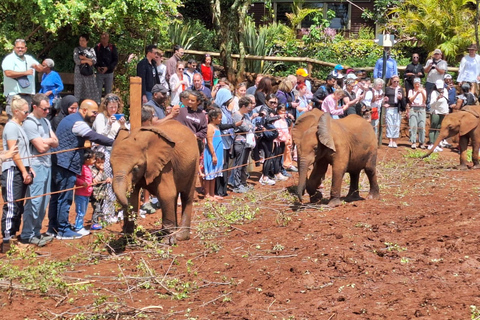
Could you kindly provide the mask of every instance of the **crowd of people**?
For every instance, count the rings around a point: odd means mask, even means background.
[[[411,149],[419,148],[426,148],[434,142],[444,116],[467,105],[475,104],[480,78],[480,57],[474,44],[468,48],[469,54],[462,59],[457,80],[461,91],[457,93],[453,79],[439,49],[422,65],[418,54],[414,54],[403,75],[403,85],[394,59],[387,53],[386,87],[383,78],[383,57],[376,63],[373,80],[362,70],[345,69],[337,64],[320,87],[313,91],[309,71],[301,67],[274,87],[270,76],[258,74],[252,87],[243,82],[234,86],[225,79],[216,77],[211,58],[207,53],[199,63],[193,59],[183,61],[184,49],[177,45],[172,56],[164,63],[163,52],[154,45],[145,47],[145,57],[137,64],[137,75],[142,78],[142,126],[157,125],[164,121],[173,119],[188,127],[196,137],[201,158],[198,168],[206,200],[221,201],[229,192],[244,193],[255,187],[248,183],[248,164],[262,168],[259,183],[267,187],[288,180],[295,171],[296,151],[290,132],[297,118],[315,108],[321,109],[336,120],[354,113],[366,119],[378,134],[379,110],[385,106],[386,135],[390,148],[397,148],[402,112],[409,120]],[[26,53],[26,40],[16,39],[12,53],[3,59],[4,89],[9,119],[3,131],[2,174],[2,192],[4,203],[1,224],[3,243],[7,243],[21,231],[19,242],[42,246],[56,238],[62,240],[80,238],[122,218],[122,212],[115,208],[115,195],[111,187],[112,171],[109,162],[112,144],[119,130],[130,126],[123,115],[123,103],[120,97],[112,92],[114,71],[118,61],[118,54],[107,33],[103,33],[98,44],[93,48],[88,46],[89,35],[81,35],[73,56],[75,63],[75,94],[59,97],[64,87],[51,58],[40,63]],[[142,209],[143,213],[153,213],[158,207],[156,201],[144,190]],[[86,228],[84,222],[89,201],[93,207],[92,225]],[[40,91],[35,89],[35,72],[43,72]],[[73,201],[76,209],[75,224],[70,224],[69,213]],[[425,126],[427,114],[431,114],[431,129],[427,141]],[[40,229],[48,208],[48,231],[42,234]],[[86,139],[92,142],[91,150],[83,148]]]

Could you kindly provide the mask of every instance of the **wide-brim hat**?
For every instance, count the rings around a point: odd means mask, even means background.
[[[477,50],[477,45],[476,44],[472,44],[466,49],[469,50]]]

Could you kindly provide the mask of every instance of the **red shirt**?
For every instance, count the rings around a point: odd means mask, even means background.
[[[211,66],[205,66],[203,63],[201,66],[201,70],[202,76],[205,82],[206,81],[212,81],[213,79],[212,71]]]

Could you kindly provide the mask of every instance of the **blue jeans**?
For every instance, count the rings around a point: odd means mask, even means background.
[[[25,206],[23,217],[23,226],[21,236],[22,239],[29,239],[35,236],[40,237],[41,233],[42,223],[46,213],[46,209],[51,195],[47,195],[27,200]],[[40,165],[31,165],[36,175],[32,183],[27,191],[27,197],[36,196],[48,193],[50,193],[51,183],[51,168]]]
[[[68,191],[59,193],[51,196],[49,208],[49,231],[63,232],[71,228],[69,221],[69,211],[73,201],[73,189]],[[53,165],[52,168],[52,192],[70,189],[74,187],[76,179],[76,174],[59,166]]]
[[[88,206],[89,200],[89,196],[75,195],[75,199],[76,215],[74,230],[79,230],[83,228],[84,217],[85,217]]]

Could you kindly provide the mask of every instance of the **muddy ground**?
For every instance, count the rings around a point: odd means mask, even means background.
[[[398,149],[383,147],[379,150],[378,169],[382,200],[356,201],[333,209],[321,204],[295,205],[295,199],[288,191],[296,182],[296,176],[273,187],[263,187],[258,184],[259,173],[250,174],[256,190],[241,196],[230,196],[217,206],[201,200],[196,203],[191,240],[169,247],[160,243],[150,233],[159,228],[158,215],[148,215],[138,222],[147,232],[124,248],[119,243],[121,225],[117,224],[79,240],[54,242],[43,248],[20,246],[8,255],[0,254],[0,308],[6,319],[234,319],[470,319],[480,314],[473,306],[480,307],[479,170],[458,171],[453,168],[458,162],[458,155],[447,150],[426,161],[416,158],[419,152],[413,152],[404,140]],[[362,175],[362,195],[367,196],[368,180]],[[327,178],[325,194],[329,193],[329,182]],[[346,182],[342,193],[348,192]]]

